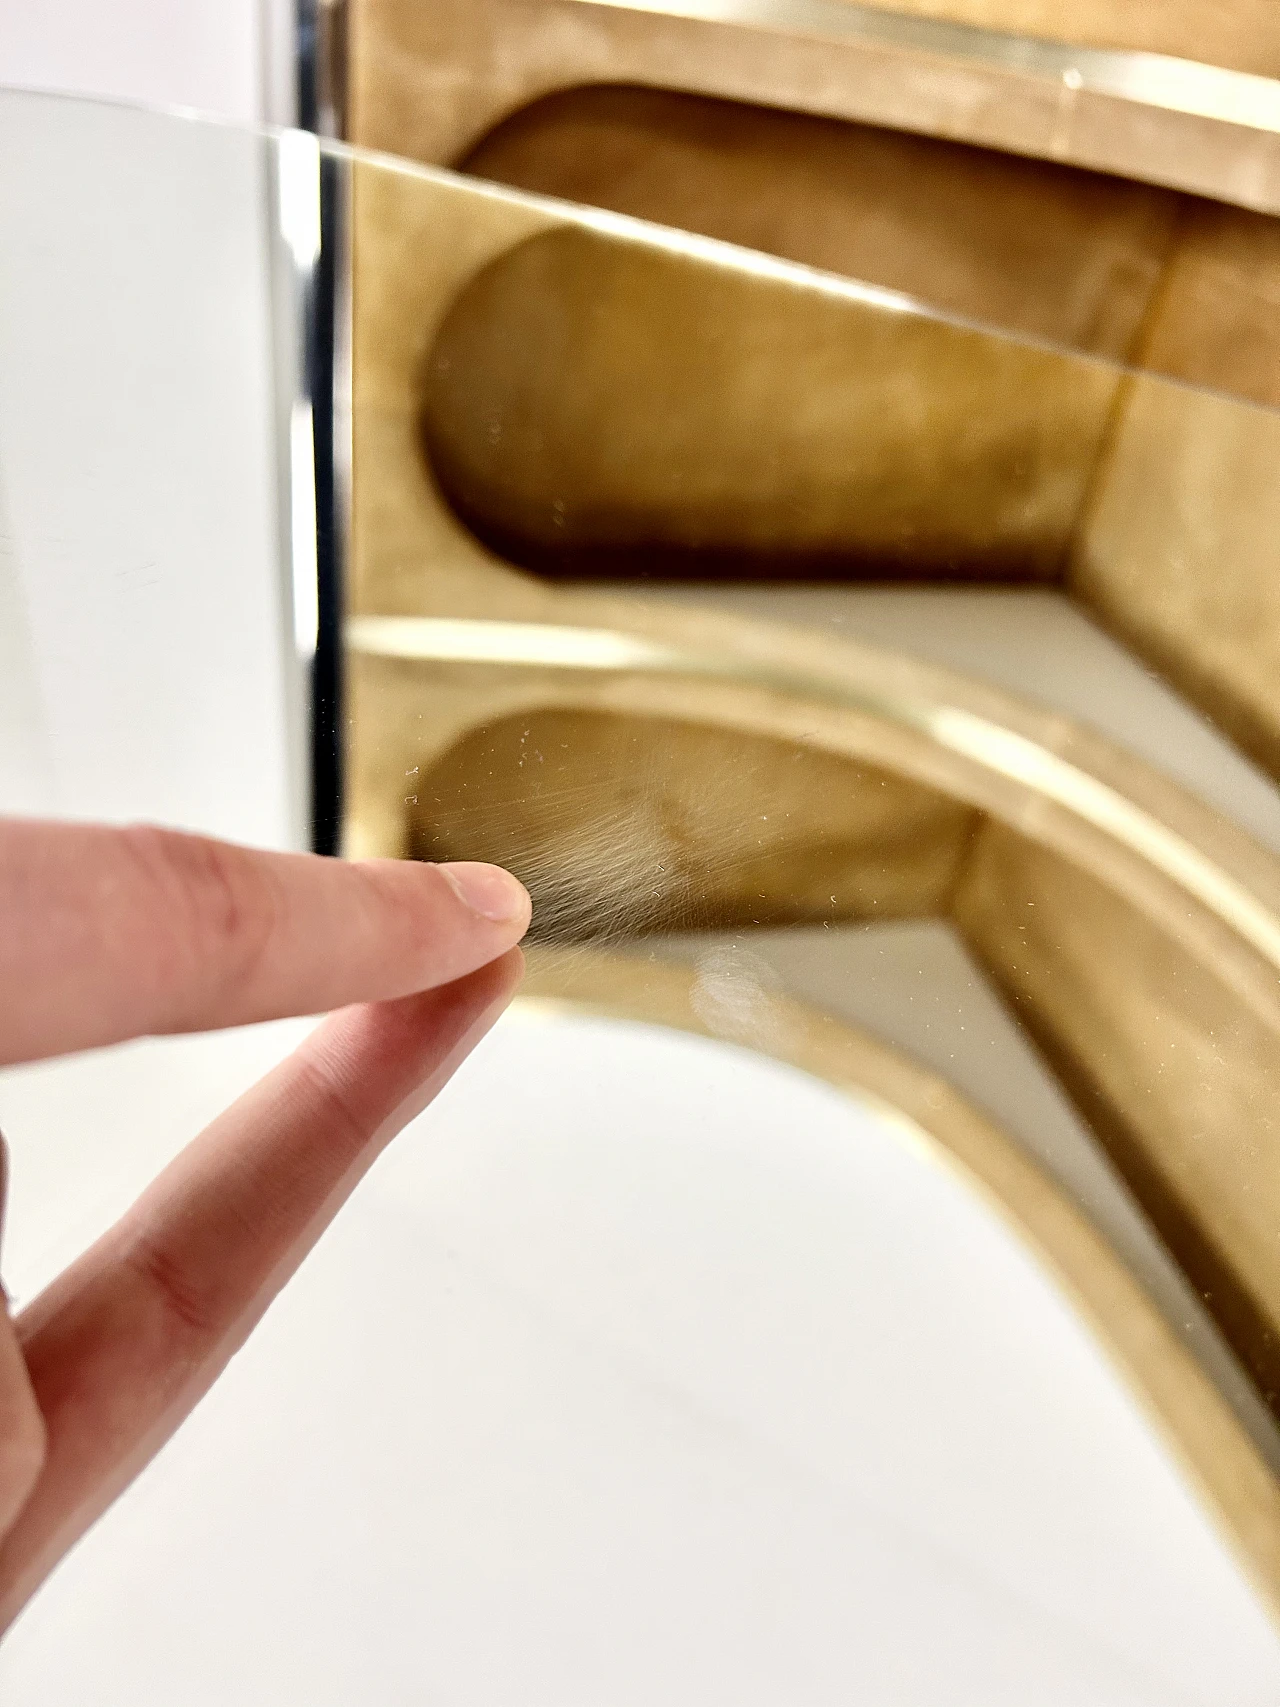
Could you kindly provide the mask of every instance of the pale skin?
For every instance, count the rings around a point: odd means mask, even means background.
[[[260,853],[176,832],[0,821],[0,1064],[33,1060],[142,1036],[208,1030],[290,1015],[328,1013],[300,1047],[196,1137],[120,1220],[16,1316],[0,1307],[0,1630],[6,1628],[62,1556],[150,1460],[212,1384],[385,1145],[426,1106],[510,1000],[524,965],[517,946],[530,921],[530,899],[515,879],[491,866],[335,861],[304,855]],[[0,1218],[7,1181],[6,1154],[0,1146]]]

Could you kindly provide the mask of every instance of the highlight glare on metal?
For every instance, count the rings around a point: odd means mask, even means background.
[[[573,0],[585,8],[607,8],[845,40],[856,39],[919,50],[988,67],[1004,68],[1062,83],[1069,91],[1113,96],[1141,104],[1272,133],[1280,131],[1280,81],[1158,53],[1087,48],[931,18],[907,16],[837,0]]]
[[[517,665],[532,668],[602,671],[630,670],[718,679],[750,678],[759,686],[801,698],[838,703],[916,729],[949,750],[1061,806],[1145,860],[1229,927],[1280,973],[1280,920],[1246,889],[1175,832],[1103,782],[1027,737],[959,708],[866,691],[830,677],[659,644],[615,631],[548,624],[366,615],[347,622],[347,644],[359,653],[429,662]]]

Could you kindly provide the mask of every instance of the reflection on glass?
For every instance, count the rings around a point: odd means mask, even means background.
[[[500,859],[521,873],[538,898],[533,988],[566,1000],[726,1035],[847,1082],[866,1034],[942,1065],[956,1052],[921,1046],[925,1027],[866,997],[867,971],[918,920],[956,944],[966,980],[986,981],[1074,1111],[1051,1142],[991,1055],[964,1068],[963,1089],[1006,1123],[964,1158],[1026,1223],[1030,1212],[1002,1171],[1006,1151],[1027,1145],[1148,1290],[1196,1380],[1212,1370],[1228,1431],[1272,1462],[1276,1270],[1266,1152],[1276,1060],[1277,870],[1231,818],[1276,839],[1274,788],[1218,735],[1186,716],[1190,700],[1268,764],[1277,705],[1265,662],[1271,633],[1244,618],[1268,592],[1270,485],[1256,478],[1278,432],[1269,408],[933,315],[918,304],[671,232],[357,162],[351,185],[354,374],[346,836],[351,851]],[[1027,643],[1008,697],[976,670],[962,678],[936,664],[955,609],[998,639],[1013,612]],[[1085,659],[1068,706],[1046,704],[1051,648],[1068,631]],[[1203,1398],[1174,1394],[1164,1350],[1138,1376],[1176,1431]],[[726,977],[763,959],[780,981],[784,1006],[722,994]],[[899,593],[892,653],[860,638],[866,583],[882,621]],[[658,997],[658,967],[689,965],[686,993]],[[1100,1271],[1066,1240],[1052,1255],[1075,1278]],[[1118,645],[1076,624],[1068,599],[1110,629]],[[1163,667],[1170,692],[1147,675],[1127,647]],[[704,990],[707,955],[719,967],[717,1003]],[[1128,1308],[1096,1300],[1116,1334]]]
[[[0,444],[9,530],[5,785],[27,764],[21,808],[168,817],[263,841],[299,840],[306,780],[348,855],[501,860],[536,897],[526,1001],[424,1131],[397,1150],[190,1430],[80,1552],[15,1637],[14,1698],[34,1700],[71,1678],[40,1611],[106,1631],[152,1572],[172,1649],[138,1641],[131,1696],[161,1692],[192,1643],[223,1694],[257,1687],[224,1642],[226,1624],[260,1621],[241,1656],[282,1655],[278,1699],[350,1700],[356,1676],[472,1701],[647,1698],[807,1699],[1021,1700],[1052,1687],[1100,1701],[1264,1699],[1280,1677],[1280,1439],[1280,1209],[1270,1151],[1280,1046],[1280,831],[1273,409],[1228,382],[1194,386],[1044,334],[946,316],[900,290],[440,173],[124,113],[11,100],[0,116],[26,163],[5,189],[5,287],[24,328],[0,345]],[[197,1585],[269,1509],[260,1574],[220,1573],[217,1655],[181,1608],[216,1604]],[[102,220],[104,185],[128,180],[130,223]],[[310,761],[322,710],[343,789]],[[11,1090],[36,1106],[59,1082],[33,1074]],[[358,1441],[375,1442],[351,1480],[335,1474]],[[340,587],[305,576],[326,551]],[[240,1406],[275,1419],[250,1438]]]

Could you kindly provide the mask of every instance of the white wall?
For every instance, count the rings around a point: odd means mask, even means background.
[[[160,105],[181,105],[240,121],[288,122],[289,55],[293,0],[112,0],[46,0],[40,4],[0,0],[0,84]]]
[[[268,144],[251,133],[169,121],[146,113],[12,95],[0,101],[0,157],[23,168],[0,173],[0,807],[11,812],[120,821],[143,817],[277,847],[301,839],[291,760],[273,384],[271,281],[268,262]]]

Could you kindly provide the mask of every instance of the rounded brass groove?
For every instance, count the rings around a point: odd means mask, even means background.
[[[1272,411],[932,316],[909,300],[778,260],[428,172],[353,164],[354,359],[347,852],[501,858],[531,881],[543,938],[584,955],[697,928],[927,916],[951,921],[1070,1093],[1266,1404],[1280,1410],[1280,1271],[1274,1110],[1280,1073],[1280,865],[1220,816],[1078,723],[920,662],[826,635],[653,600],[611,570],[662,562],[782,575],[792,566],[851,575],[911,559],[906,522],[929,569],[1051,576],[1110,600],[1135,624],[1181,608],[1179,671],[1226,705],[1252,749],[1269,753],[1280,715],[1266,660],[1279,628],[1259,619],[1275,591],[1257,573],[1274,493],[1253,474],[1278,427]],[[1194,1463],[1265,1451],[1275,1425],[1250,1433],[1237,1411],[1161,1409]],[[1215,1495],[1254,1561],[1280,1549],[1272,1499]],[[538,576],[564,535],[604,585]],[[1230,432],[1240,487],[1207,451]]]
[[[445,0],[427,9],[396,0],[354,0],[347,17],[353,76],[349,134],[359,142],[738,242],[906,293],[946,311],[1267,405],[1280,402],[1277,301],[1280,221],[1280,49],[1267,0],[1236,0],[1229,6],[1077,7],[1064,14],[1036,0],[783,1],[713,7],[655,0]],[[1280,452],[1277,422],[1134,380],[1117,388],[1091,470],[1088,500],[1055,573],[1070,594],[1274,772],[1280,769],[1280,641],[1271,471]],[[905,576],[949,572],[931,539],[879,553],[875,573]],[[1017,529],[987,563],[991,577],[1011,576]],[[502,517],[469,512],[487,538],[499,539]],[[817,572],[830,573],[831,555],[815,544]]]

